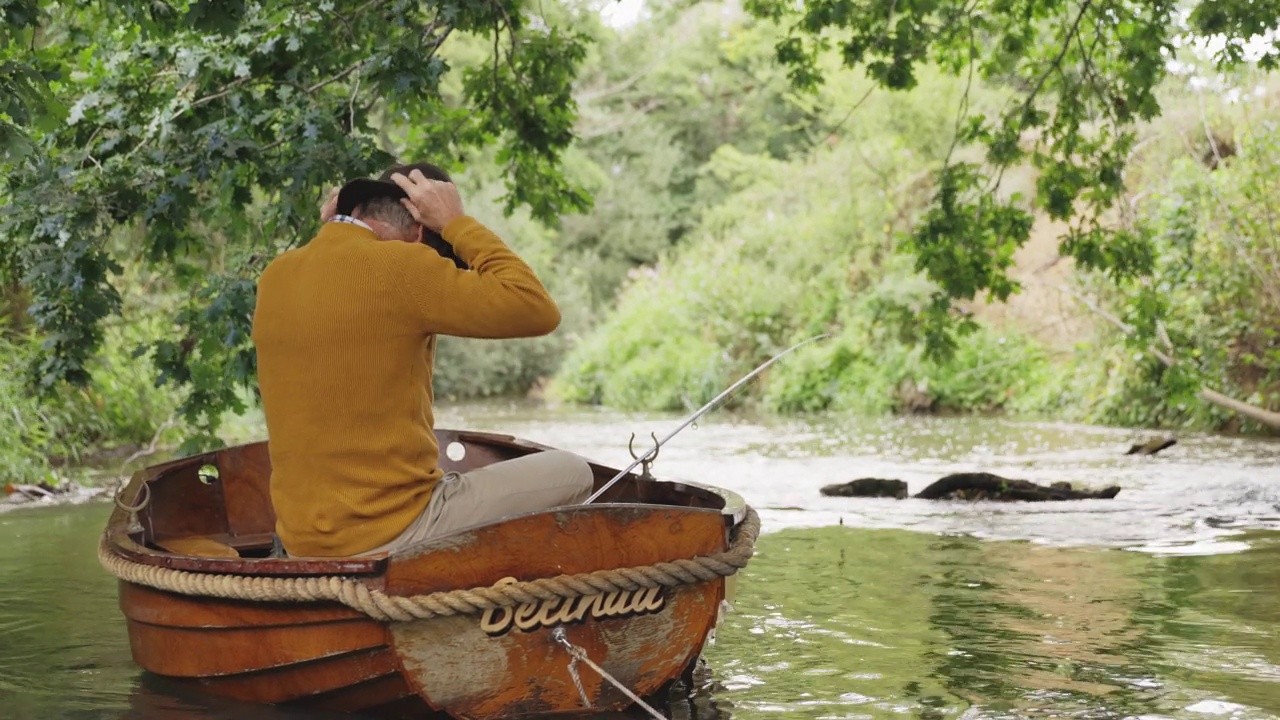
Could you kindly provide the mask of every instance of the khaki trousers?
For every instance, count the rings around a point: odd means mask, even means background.
[[[464,473],[447,472],[434,488],[430,501],[420,516],[397,537],[384,545],[359,554],[366,555],[395,551],[457,530],[514,515],[580,503],[590,496],[593,488],[593,474],[586,460],[572,453],[557,450],[539,452],[518,458],[493,464]]]

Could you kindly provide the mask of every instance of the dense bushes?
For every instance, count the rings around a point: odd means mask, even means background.
[[[1216,137],[1206,135],[1198,121],[1189,132],[1176,126],[1160,128],[1178,140],[1176,153],[1151,155],[1138,169],[1144,197],[1138,221],[1151,232],[1158,254],[1157,270],[1144,282],[1113,288],[1094,278],[1119,312],[1136,328],[1136,341],[1126,344],[1118,332],[1103,340],[1106,373],[1098,378],[1102,388],[1088,418],[1114,424],[1198,427],[1249,427],[1229,412],[1193,397],[1202,382],[1229,395],[1263,408],[1280,409],[1280,179],[1280,125],[1269,118],[1250,123],[1243,111],[1233,112],[1237,127]],[[1174,356],[1178,364],[1168,369],[1145,348],[1147,342]],[[1186,149],[1187,135],[1199,141]],[[1225,125],[1232,117],[1215,120]]]
[[[154,370],[146,360],[132,357],[136,345],[159,331],[157,322],[125,328],[118,326],[107,329],[105,346],[90,364],[90,382],[83,387],[61,386],[47,398],[32,394],[22,372],[31,357],[40,350],[38,339],[32,337],[0,338],[0,397],[0,405],[5,415],[0,425],[0,482],[35,482],[49,478],[51,461],[77,463],[92,459],[95,454],[114,448],[128,449],[148,444],[177,406],[176,392],[154,386]]]
[[[913,331],[913,314],[927,301],[931,287],[912,270],[910,258],[894,252],[894,233],[907,221],[920,194],[894,192],[908,184],[930,149],[929,138],[946,132],[945,117],[930,116],[922,93],[919,111],[899,98],[869,112],[861,127],[868,139],[845,141],[788,163],[723,147],[702,170],[703,192],[723,198],[703,212],[701,224],[681,246],[654,269],[634,272],[614,311],[566,359],[553,390],[562,399],[628,408],[673,409],[697,407],[758,363],[804,337],[827,331],[834,337],[804,349],[771,371],[760,399],[768,408],[788,412],[822,410],[997,410],[1023,396],[1046,366],[1045,354],[1027,339],[981,330],[964,338],[954,359],[944,364],[926,359]],[[902,113],[915,118],[910,137],[893,135]]]

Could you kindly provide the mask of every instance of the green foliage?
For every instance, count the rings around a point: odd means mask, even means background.
[[[7,24],[0,36],[0,195],[9,210],[0,224],[0,272],[20,278],[32,297],[31,315],[45,344],[34,364],[34,384],[46,392],[90,381],[87,365],[101,343],[103,321],[119,312],[121,261],[144,257],[185,297],[174,328],[152,351],[163,378],[185,388],[183,417],[204,430],[197,443],[209,443],[222,411],[237,407],[237,387],[251,385],[254,371],[247,346],[254,282],[263,265],[280,251],[311,237],[320,193],[343,179],[379,171],[398,157],[429,158],[453,169],[475,148],[496,147],[509,210],[524,204],[542,221],[587,207],[587,197],[557,169],[577,113],[570,90],[587,40],[572,27],[572,12],[551,23],[523,0],[372,3],[336,0],[305,4],[273,1],[167,3],[130,2],[51,4],[38,14],[35,3],[4,3]],[[123,232],[138,244],[121,253],[112,240]],[[388,142],[392,131],[403,138],[400,146]]]
[[[592,301],[596,307],[607,305],[630,269],[655,263],[665,252],[680,244],[697,225],[701,212],[716,201],[698,187],[698,170],[726,145],[747,154],[782,159],[809,151],[831,122],[819,101],[794,94],[782,70],[773,63],[769,48],[780,32],[775,25],[755,21],[721,2],[656,8],[656,18],[619,36],[603,35],[583,69],[579,97],[583,106],[577,155],[567,157],[568,173],[580,179],[594,197],[592,212],[562,220],[560,242],[570,263],[591,267]]]
[[[1276,178],[1280,171],[1280,128],[1269,119],[1224,139],[1213,139],[1210,158],[1216,169],[1209,169],[1201,158],[1156,156],[1142,164],[1152,198],[1141,207],[1141,229],[1151,236],[1158,258],[1153,274],[1143,282],[1123,284],[1113,290],[1114,304],[1135,331],[1127,344],[1111,354],[1111,372],[1104,384],[1106,391],[1093,409],[1092,417],[1103,422],[1184,427],[1234,427],[1239,421],[1226,411],[1206,404],[1194,397],[1203,383],[1258,407],[1280,410],[1280,261],[1280,198]],[[1169,369],[1146,349],[1150,344],[1175,358],[1175,365]],[[1228,154],[1220,162],[1215,154]]]
[[[502,217],[498,211],[501,186],[497,178],[487,177],[480,171],[456,178],[466,192],[467,202],[476,214],[520,255],[543,281],[561,310],[561,323],[556,332],[548,336],[500,341],[442,336],[438,338],[434,377],[434,390],[437,401],[520,395],[526,393],[555,372],[570,338],[585,330],[591,320],[587,284],[583,278],[589,274],[565,259],[554,233],[525,210]]]
[[[36,398],[28,391],[21,374],[12,372],[18,364],[28,362],[33,352],[31,347],[13,343],[0,335],[0,388],[0,457],[0,463],[7,469],[0,482],[37,482],[44,479],[49,471],[44,451],[49,442],[49,435],[40,416],[40,406]]]
[[[674,288],[656,277],[632,285],[617,309],[587,341],[575,347],[563,365],[553,388],[554,395],[572,402],[601,404],[624,409],[684,410],[699,407],[719,392],[726,376],[726,360],[713,340],[707,337],[709,330],[696,325],[671,295]]]
[[[156,386],[156,367],[134,357],[136,347],[153,341],[163,330],[165,324],[156,317],[149,321],[131,325],[108,328],[102,350],[89,362],[90,381],[82,386],[65,385],[49,400],[42,403],[46,426],[51,436],[47,451],[49,455],[72,460],[81,460],[86,452],[119,446],[146,446],[160,427],[174,415],[178,405],[178,395],[169,388]]]
[[[869,294],[854,303],[842,332],[830,340],[801,350],[772,374],[761,398],[766,407],[783,412],[846,411],[869,414],[892,412],[991,412],[1034,408],[1035,391],[1049,369],[1046,353],[1036,343],[1015,333],[1000,334],[983,326],[961,337],[954,352],[945,361],[931,357],[919,339],[896,332],[892,325],[876,319],[877,307],[887,300]],[[928,302],[922,291],[916,302]]]
[[[81,463],[103,449],[147,446],[160,427],[174,414],[179,400],[171,390],[155,386],[156,368],[131,356],[135,347],[153,340],[162,330],[163,323],[155,318],[147,323],[128,326],[115,325],[106,329],[103,347],[86,365],[89,380],[82,385],[60,384],[52,394],[41,396],[29,392],[20,370],[40,352],[37,339],[0,339],[0,366],[6,370],[0,377],[0,407],[5,407],[6,419],[0,426],[0,464],[6,468],[0,482],[37,482],[51,478],[50,458]]]
[[[444,400],[525,393],[552,375],[562,398],[627,408],[693,409],[772,354],[819,331],[833,334],[771,370],[753,393],[764,407],[782,411],[1035,411],[1118,423],[1224,426],[1228,417],[1194,398],[1202,382],[1262,406],[1277,407],[1276,285],[1275,128],[1264,123],[1223,137],[1231,152],[1209,172],[1199,116],[1173,123],[1193,140],[1176,139],[1160,113],[1184,113],[1200,100],[1168,92],[1167,62],[1185,42],[1170,3],[1124,4],[1111,0],[950,3],[839,2],[657,3],[651,19],[616,33],[578,3],[353,1],[54,4],[0,1],[0,203],[0,320],[10,329],[1,399],[11,399],[24,424],[0,430],[0,455],[19,463],[105,444],[145,442],[171,412],[188,432],[184,451],[220,444],[222,418],[254,416],[256,384],[250,329],[256,277],[268,260],[313,235],[321,193],[343,178],[379,171],[394,158],[435,160],[455,174],[468,206],[532,264],[559,303],[565,320],[553,336],[517,341],[439,339],[434,391]],[[1035,219],[1063,220],[1071,226],[1059,249],[1084,271],[1086,288],[1134,329],[1133,337],[1099,336],[1064,365],[1015,329],[996,331],[957,305],[1014,300],[1022,288],[1014,274]],[[1274,22],[1274,3],[1202,2],[1189,6],[1191,28],[1225,33],[1218,60],[1224,68],[1244,60],[1241,40]],[[1145,350],[1166,334],[1180,362],[1167,369]],[[1188,141],[1202,157],[1171,163]],[[1136,223],[1124,192],[1142,192]]]
[[[614,311],[566,358],[552,390],[562,399],[620,407],[671,410],[696,408],[756,365],[803,337],[826,331],[835,337],[806,347],[770,371],[756,394],[767,408],[783,411],[995,410],[1027,391],[1046,359],[1031,342],[983,331],[962,338],[957,355],[948,363],[926,358],[916,316],[929,302],[935,288],[912,270],[912,258],[895,252],[896,232],[913,214],[911,187],[931,152],[946,152],[944,137],[951,118],[931,110],[937,96],[954,91],[954,84],[931,77],[929,91],[911,99],[885,98],[865,105],[852,139],[787,162],[725,145],[699,171],[699,197],[708,203],[691,238],[651,270],[635,270]],[[899,122],[904,115],[916,118],[915,126]]]
[[[1010,88],[1010,100],[993,114],[963,101],[957,107],[955,146],[983,148],[983,165],[956,160],[950,152],[935,165],[936,184],[930,210],[911,228],[908,248],[917,254],[918,268],[939,285],[933,301],[920,311],[935,355],[954,350],[952,301],[984,292],[1002,300],[1018,288],[1008,275],[1011,253],[1027,241],[1035,209],[1072,225],[1060,249],[1083,267],[1108,273],[1121,282],[1151,273],[1155,259],[1150,237],[1117,228],[1105,219],[1122,195],[1124,171],[1140,124],[1161,114],[1157,91],[1184,35],[1179,4],[1160,0],[1132,4],[1115,0],[1051,0],[901,3],[891,0],[856,3],[828,0],[799,4],[777,0],[749,0],[745,6],[751,14],[787,25],[789,33],[775,44],[775,54],[798,89],[812,91],[830,75],[823,58],[837,52],[845,67],[860,68],[881,87],[902,92],[919,86],[921,72],[932,64],[974,86],[980,82]],[[1242,62],[1244,42],[1276,25],[1278,3],[1201,0],[1191,6],[1191,29],[1224,36],[1217,62],[1225,68]],[[1040,172],[1031,205],[1017,195],[999,196],[1005,170],[1028,162]],[[1280,46],[1271,44],[1259,63],[1270,68],[1280,59]]]

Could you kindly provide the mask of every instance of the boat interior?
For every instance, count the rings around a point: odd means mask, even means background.
[[[107,531],[116,551],[136,561],[182,570],[277,575],[378,575],[386,568],[386,555],[332,559],[272,558],[275,518],[269,494],[270,461],[267,442],[257,442],[175,460],[148,468],[134,476],[121,501],[136,508],[132,514],[118,509]],[[596,504],[632,503],[720,510],[729,526],[741,520],[745,505],[735,493],[687,482],[656,482],[632,470],[597,500]],[[461,472],[551,448],[505,435],[437,428],[442,470]],[[617,475],[620,469],[592,463],[597,491]]]

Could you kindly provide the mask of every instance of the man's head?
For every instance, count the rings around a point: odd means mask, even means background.
[[[408,197],[403,190],[390,177],[397,173],[407,176],[416,168],[427,178],[444,182],[453,182],[447,172],[435,165],[424,162],[409,164],[392,166],[384,171],[378,179],[363,178],[352,181],[343,186],[338,195],[336,212],[356,217],[375,228],[375,233],[384,239],[401,239],[408,242],[421,242],[433,248],[442,256],[454,262],[455,266],[461,269],[468,269],[468,265],[456,255],[451,245],[438,234],[414,222],[407,209],[400,205],[400,200]],[[392,224],[386,234],[370,221],[371,218]],[[407,229],[412,229],[411,234],[406,234]],[[410,224],[409,228],[404,227],[405,222]]]
[[[369,225],[380,239],[415,243],[421,241],[423,228],[413,218],[409,211],[401,204],[400,200],[389,196],[374,196],[351,210],[351,215]]]

